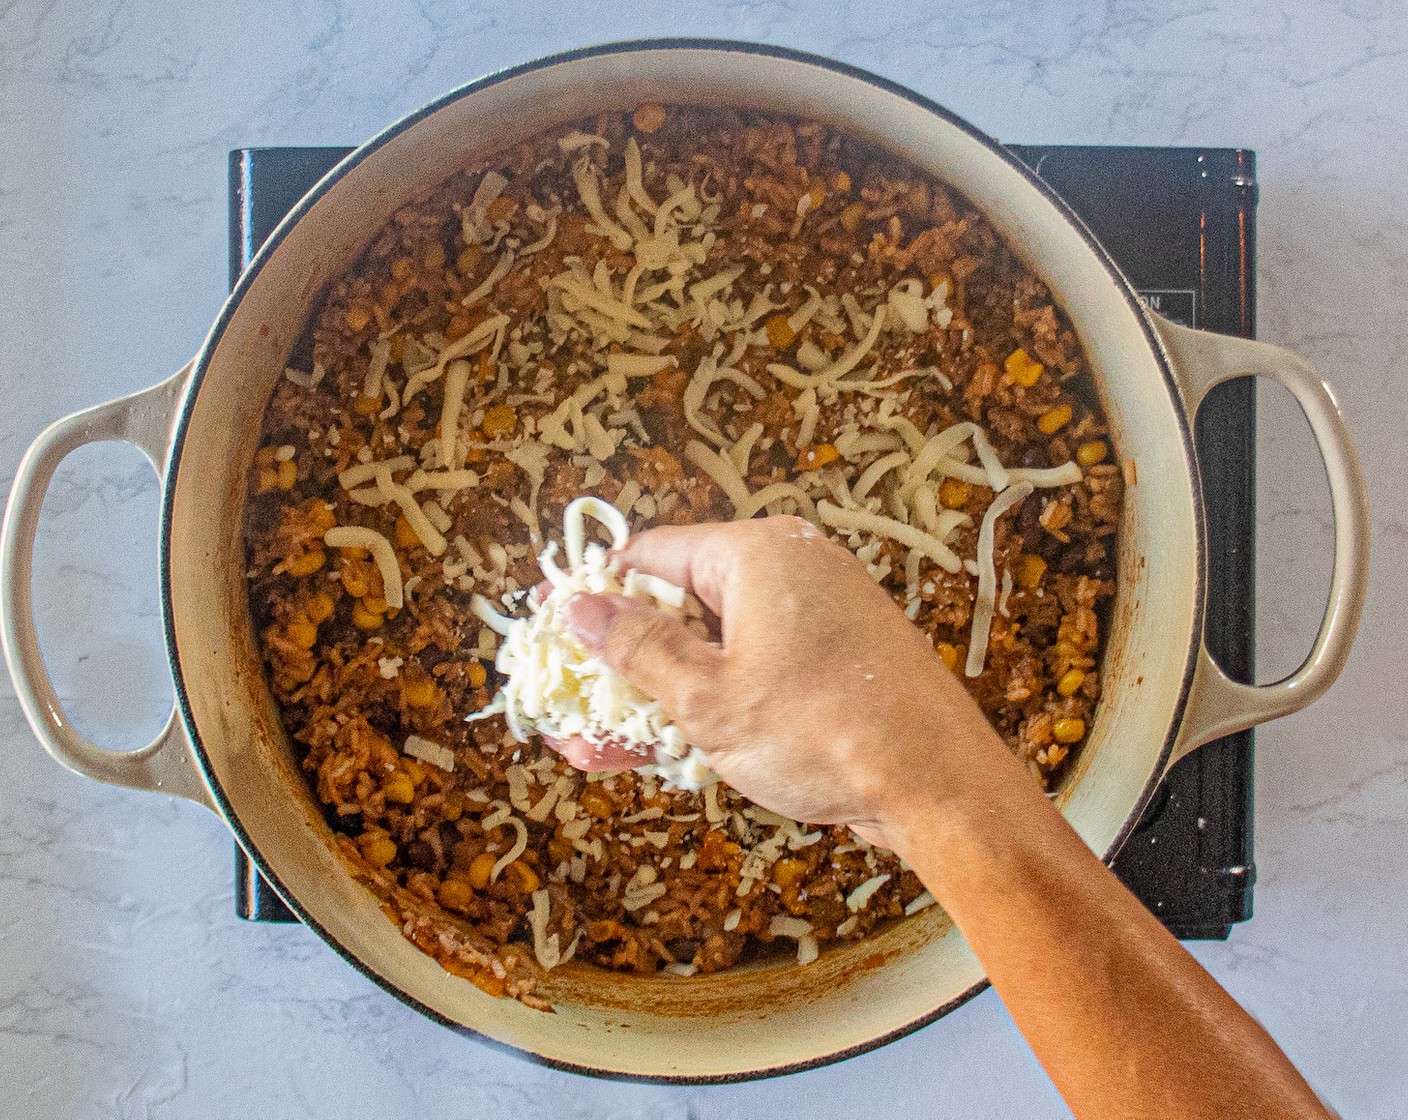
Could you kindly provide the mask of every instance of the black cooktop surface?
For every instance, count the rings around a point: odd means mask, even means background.
[[[1214,331],[1251,337],[1254,331],[1255,154],[1232,149],[1011,146],[1079,213],[1151,306],[1173,320]],[[1252,913],[1252,732],[1244,732],[1205,746],[1177,764],[1162,783],[1145,816],[1113,863],[1116,873],[1179,938],[1219,939]],[[1209,531],[1207,646],[1235,679],[1251,680],[1254,625],[1255,404],[1251,379],[1221,385],[1209,395],[1199,414],[1196,431]],[[239,149],[230,155],[230,275],[232,284],[271,231],[303,194],[350,149],[342,148]],[[236,905],[240,916],[254,920],[296,920],[242,852],[236,849]]]

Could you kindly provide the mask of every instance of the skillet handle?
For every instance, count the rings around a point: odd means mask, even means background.
[[[1306,362],[1293,353],[1265,343],[1187,328],[1150,313],[1150,318],[1167,351],[1190,425],[1205,394],[1220,382],[1244,376],[1267,376],[1291,391],[1309,423],[1328,478],[1335,529],[1333,564],[1328,598],[1319,631],[1307,658],[1295,672],[1275,683],[1256,686],[1233,681],[1217,666],[1202,639],[1190,693],[1171,764],[1203,743],[1300,710],[1321,696],[1341,673],[1353,642],[1364,604],[1369,567],[1369,516],[1367,491],[1360,464],[1332,390]]]
[[[213,798],[206,788],[174,706],[162,731],[148,744],[134,751],[105,750],[78,733],[63,710],[39,651],[32,602],[33,553],[41,506],[55,470],[69,453],[87,443],[115,440],[131,443],[142,451],[161,478],[169,458],[174,416],[193,366],[189,364],[173,376],[146,390],[78,412],[54,423],[34,441],[19,464],[0,530],[0,638],[20,706],[39,741],[54,759],[75,773],[110,784],[179,795],[215,810]]]

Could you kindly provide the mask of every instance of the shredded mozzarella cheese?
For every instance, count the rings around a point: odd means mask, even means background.
[[[429,763],[447,771],[453,771],[455,767],[455,758],[454,751],[440,744],[417,735],[412,734],[407,736],[403,748],[405,754]]]
[[[691,751],[661,705],[630,684],[583,647],[566,625],[562,609],[576,593],[613,593],[648,599],[658,608],[683,619],[687,611],[683,589],[634,571],[623,573],[601,545],[586,541],[587,516],[609,528],[614,548],[624,547],[630,530],[620,511],[600,498],[586,497],[571,502],[564,515],[565,569],[556,563],[554,542],[539,556],[539,564],[552,589],[526,618],[506,619],[484,597],[475,595],[470,606],[485,623],[505,637],[495,664],[505,679],[500,692],[485,710],[469,717],[471,721],[502,712],[515,739],[524,743],[534,731],[560,741],[579,737],[590,743],[616,742],[640,753],[643,763],[640,769],[683,789],[698,789],[713,777],[697,751]]]
[[[399,609],[404,605],[402,580],[399,566],[392,545],[382,534],[367,528],[348,526],[336,526],[326,531],[323,539],[325,544],[334,548],[363,548],[368,550],[376,563],[383,580],[383,597],[390,608]]]
[[[458,423],[464,395],[472,368],[469,362],[459,359],[449,363],[446,370],[441,422],[441,442],[440,461],[442,466],[450,468],[463,460],[457,455]]]
[[[383,467],[375,475],[377,487],[384,499],[394,501],[399,505],[407,522],[422,544],[434,556],[441,556],[446,548],[445,538],[429,520],[415,499],[414,495],[407,488],[392,481],[391,472]]]
[[[962,566],[960,558],[939,539],[901,521],[856,509],[844,509],[824,500],[817,504],[818,515],[827,526],[847,532],[871,532],[891,539],[925,556],[949,572],[957,572]]]
[[[866,880],[848,894],[845,901],[848,908],[854,912],[862,908],[876,892],[892,877],[888,874],[880,874]]]
[[[1030,483],[1018,483],[997,496],[986,511],[980,527],[977,548],[977,560],[979,584],[974,606],[969,651],[964,671],[969,678],[980,675],[984,667],[997,593],[997,578],[994,559],[994,537],[997,518],[1031,494],[1034,490]]]
[[[820,523],[817,508],[811,496],[794,483],[783,482],[768,485],[753,494],[744,502],[735,506],[735,520],[745,520],[754,516],[761,510],[775,502],[791,499],[797,503],[799,514],[814,524]]]
[[[751,496],[746,485],[731,461],[700,442],[692,440],[686,445],[685,454],[689,461],[707,474],[721,489],[736,509],[746,508]]]

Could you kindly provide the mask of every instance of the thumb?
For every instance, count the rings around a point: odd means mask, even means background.
[[[683,731],[697,725],[702,701],[716,692],[713,685],[721,667],[722,651],[691,632],[684,623],[641,599],[614,594],[578,594],[565,605],[564,619],[577,638],[613,669],[662,705]]]

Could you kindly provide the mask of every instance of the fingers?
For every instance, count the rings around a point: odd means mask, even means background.
[[[649,752],[612,740],[593,742],[576,736],[560,741],[547,736],[543,736],[545,742],[564,757],[569,764],[580,771],[618,771],[633,768],[651,760]]]
[[[701,698],[717,695],[723,660],[722,651],[694,634],[680,621],[642,600],[619,595],[577,595],[566,604],[564,619],[587,648],[598,654],[606,664],[660,703],[685,732],[696,717]]]
[[[731,524],[705,524],[686,526],[666,526],[652,529],[632,537],[618,554],[629,566],[682,587],[694,594],[706,607],[717,615],[722,615],[728,571],[733,557],[733,542],[737,527]]]

